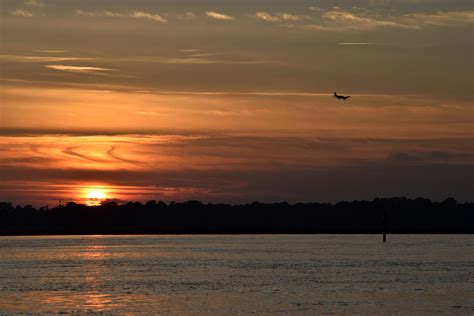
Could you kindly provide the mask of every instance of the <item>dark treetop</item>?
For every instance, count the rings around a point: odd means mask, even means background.
[[[163,202],[149,201],[144,204],[137,202],[122,204],[114,202],[105,202],[99,206],[88,206],[71,202],[54,208],[43,207],[36,209],[30,206],[14,206],[10,203],[0,202],[0,235],[52,234],[150,234],[181,233],[380,233],[384,230],[388,233],[474,233],[474,203],[459,203],[451,197],[442,202],[433,202],[427,199],[385,198],[368,201],[339,202],[335,204],[319,203],[304,203],[290,204],[286,202],[265,204],[257,202],[241,205],[217,204],[204,204],[198,201],[189,201],[181,203],[172,202],[168,204]]]

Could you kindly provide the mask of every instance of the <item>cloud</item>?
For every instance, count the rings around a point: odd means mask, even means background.
[[[0,61],[30,63],[73,61],[120,62],[137,62],[169,64],[181,64],[185,65],[198,64],[277,64],[274,61],[248,58],[241,57],[233,59],[215,59],[208,58],[216,55],[217,54],[205,53],[190,54],[193,52],[198,52],[198,50],[181,50],[181,52],[190,53],[189,56],[183,57],[148,56],[146,57],[139,56],[135,57],[117,57],[113,58],[89,57],[74,57],[52,56],[36,56],[14,55],[0,55]]]
[[[187,53],[190,52],[199,52],[199,49],[181,49],[178,51]]]
[[[263,12],[257,12],[255,15],[257,19],[259,19],[270,22],[280,22],[281,20],[279,17],[275,16],[272,15],[267,12],[261,11]]]
[[[116,153],[116,146],[111,146],[111,148],[107,151],[107,155],[116,160],[127,163],[133,164],[137,164],[137,165],[141,164],[141,162],[136,160],[128,159],[121,156]]]
[[[80,16],[84,16],[93,17],[101,16],[104,15],[99,12],[93,12],[85,11],[78,9],[76,9],[75,12],[76,15]]]
[[[94,157],[90,157],[84,154],[82,154],[76,151],[76,147],[68,147],[61,151],[66,155],[75,157],[90,161],[96,162],[100,162],[105,163],[108,161],[103,159],[98,159]]]
[[[28,0],[24,2],[25,4],[26,5],[36,7],[43,7],[44,5],[44,3],[40,0]]]
[[[329,11],[323,14],[319,23],[307,24],[303,28],[321,31],[349,31],[372,30],[384,28],[394,28],[412,30],[421,30],[430,27],[443,27],[470,24],[474,23],[474,11],[442,11],[431,13],[419,13],[405,14],[397,16],[382,16],[371,11],[359,12],[357,13],[338,9]]]
[[[91,60],[91,58],[73,57],[50,56],[35,56],[15,55],[0,55],[0,61],[15,62],[48,62],[71,61],[76,61],[80,60],[82,61],[87,60]]]
[[[296,15],[288,13],[280,13],[279,15],[283,21],[290,21],[294,22],[297,21],[310,19],[310,17],[305,15]]]
[[[470,24],[474,23],[474,11],[451,11],[445,12],[439,11],[441,12],[429,13],[423,13],[407,14],[403,17],[408,21],[413,24],[417,24],[421,26],[445,26],[463,24]]]
[[[474,158],[474,154],[464,151],[431,150],[431,151],[403,152],[396,151],[389,154],[385,160],[386,162],[399,163],[414,164],[433,163],[443,164],[453,163],[461,165],[464,164],[473,164]]]
[[[154,21],[159,22],[165,23],[168,21],[159,15],[157,14],[153,14],[142,11],[134,11],[130,16],[133,18],[149,19]]]
[[[64,65],[45,65],[44,67],[52,69],[57,70],[68,72],[87,74],[104,74],[104,72],[115,71],[114,69],[103,68],[97,67],[72,66]]]
[[[443,0],[369,0],[369,4],[372,5],[376,6],[377,5],[381,6],[393,4],[426,4],[443,2]]]
[[[258,11],[255,15],[256,18],[262,20],[269,22],[295,22],[303,20],[307,20],[311,18],[311,17],[304,15],[296,15],[289,13],[283,13],[273,14],[273,15],[267,12],[263,11],[259,12]]]
[[[302,27],[309,30],[310,30],[327,32],[325,31],[332,32],[342,31],[346,31],[348,30],[340,27],[330,26],[331,25],[317,24],[313,23],[311,24],[307,24]]]
[[[308,10],[315,12],[321,12],[325,11],[324,9],[316,6],[312,6],[308,7]]]
[[[35,50],[35,52],[45,53],[50,54],[57,54],[70,53],[70,51],[64,50],[51,50],[47,49],[49,50]]]
[[[364,46],[375,45],[375,43],[367,42],[340,42],[342,43],[338,43],[338,45],[347,45],[360,46]]]
[[[309,8],[308,6],[308,10],[314,12],[321,12],[326,11],[322,8],[314,6],[310,6]]]
[[[199,64],[262,64],[275,64],[276,62],[269,60],[246,58],[242,57],[233,59],[218,59],[206,58],[208,57],[212,57],[209,52],[208,54],[203,53],[201,54],[195,54],[196,56],[191,56],[194,54],[184,57],[176,57],[158,56],[138,57],[116,58],[109,58],[103,61],[128,62],[146,62],[150,63],[173,64],[180,64],[184,65]],[[94,59],[98,61],[102,59],[100,59]]]
[[[371,29],[383,27],[410,28],[417,28],[416,26],[408,25],[404,24],[399,21],[395,21],[388,19],[384,20],[371,18],[365,16],[357,15],[351,12],[345,11],[330,11],[322,15],[325,20],[335,24],[342,27],[350,29]]]
[[[223,20],[230,21],[234,20],[234,17],[221,13],[220,13],[213,11],[207,11],[206,14],[209,18],[220,20]]]
[[[168,21],[159,15],[143,11],[134,11],[128,14],[105,10],[103,11],[85,11],[78,9],[74,13],[79,16],[94,17],[106,17],[121,18],[126,17],[138,19],[148,19],[157,22],[165,23]]]
[[[466,139],[446,138],[434,139],[323,137],[277,135],[273,136],[197,132],[185,135],[170,133],[142,134],[92,135],[86,131],[81,135],[59,135],[53,131],[50,135],[11,136],[0,139],[0,172],[3,181],[0,186],[17,181],[35,185],[40,182],[78,185],[99,181],[111,185],[140,186],[137,191],[142,192],[147,188],[204,189],[214,193],[199,198],[228,199],[241,198],[245,201],[258,199],[295,200],[357,198],[371,198],[375,195],[393,195],[416,194],[431,197],[448,192],[454,192],[468,198],[472,195],[471,191],[474,172],[474,157],[472,153],[472,138]],[[179,199],[190,198],[190,191],[183,191]],[[361,185],[353,186],[354,178]],[[14,188],[21,195],[22,189]]]
[[[198,53],[196,54],[192,54],[188,56],[193,57],[206,57],[218,55],[214,53]]]
[[[109,17],[121,17],[124,16],[120,13],[109,11],[108,12],[107,10],[102,12],[104,16]]]
[[[19,9],[16,10],[10,13],[14,16],[21,17],[33,17],[33,14],[30,12],[25,10]]]

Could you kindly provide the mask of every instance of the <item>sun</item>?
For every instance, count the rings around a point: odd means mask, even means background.
[[[106,189],[96,188],[90,188],[86,190],[86,201],[85,201],[88,206],[96,206],[101,205],[101,203],[107,199]]]
[[[106,195],[104,191],[99,189],[93,189],[88,192],[87,197],[88,199],[92,199],[101,200],[106,199]]]

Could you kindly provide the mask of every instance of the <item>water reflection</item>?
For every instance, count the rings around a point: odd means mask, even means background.
[[[111,294],[92,292],[94,293],[88,293],[84,295],[84,306],[83,310],[86,310],[96,312],[102,312],[109,311],[117,307],[117,304],[113,304],[113,298]]]
[[[360,314],[364,315],[391,314],[411,315],[452,314],[473,314],[472,293],[472,279],[474,239],[470,236],[394,235],[388,244],[383,244],[378,236],[359,235],[245,236],[128,236],[8,237],[0,240],[0,314],[139,314],[194,315],[301,314]]]
[[[113,306],[113,296],[109,293],[104,293],[102,289],[107,288],[107,283],[110,282],[110,274],[108,270],[106,261],[111,255],[111,251],[108,246],[103,243],[101,236],[92,236],[86,240],[89,244],[80,250],[80,257],[85,261],[83,264],[82,270],[84,274],[84,287],[88,289],[89,291],[83,294],[82,300],[83,304],[81,310],[85,310],[93,312],[103,312],[110,311]]]
[[[92,260],[102,260],[109,256],[107,252],[107,247],[103,245],[89,245],[91,246],[86,246],[80,254],[83,258],[89,261]]]

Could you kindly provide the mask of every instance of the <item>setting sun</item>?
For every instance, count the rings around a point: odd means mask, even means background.
[[[86,204],[90,206],[95,206],[100,205],[102,201],[106,200],[107,198],[106,190],[105,190],[101,188],[88,188],[85,195],[86,197]]]
[[[106,195],[104,191],[103,190],[99,190],[95,189],[88,192],[87,197],[89,199],[94,199],[101,200],[106,198]]]

